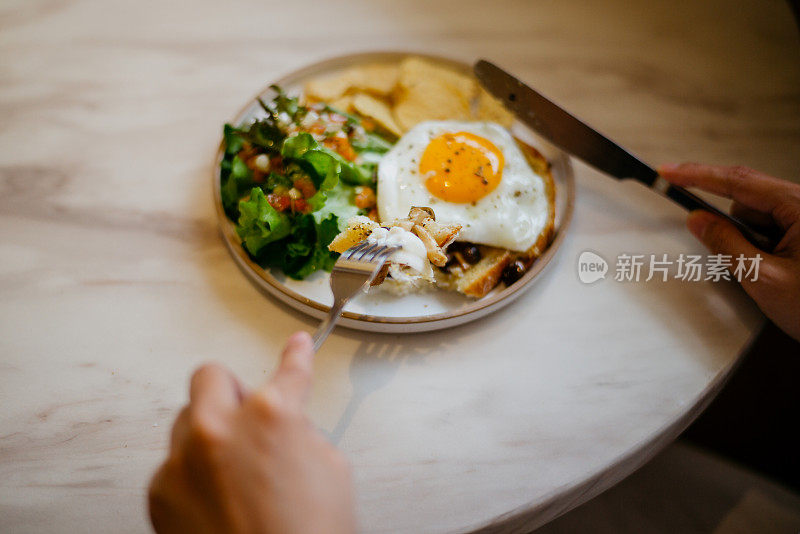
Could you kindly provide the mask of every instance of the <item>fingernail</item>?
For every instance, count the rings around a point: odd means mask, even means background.
[[[679,166],[679,164],[675,163],[663,163],[663,164],[658,165],[657,170],[660,174],[677,170]]]
[[[708,226],[713,220],[714,216],[704,210],[697,210],[690,213],[686,224],[691,233],[701,240]]]

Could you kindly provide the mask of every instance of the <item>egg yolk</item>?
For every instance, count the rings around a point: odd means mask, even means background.
[[[425,186],[432,195],[448,202],[459,203],[470,203],[479,200],[495,189],[500,184],[504,163],[503,154],[493,143],[482,137],[466,132],[444,133],[431,140],[424,152],[419,164],[419,172],[425,180]]]

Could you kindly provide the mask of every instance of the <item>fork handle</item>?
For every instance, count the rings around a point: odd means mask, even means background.
[[[313,336],[313,350],[316,353],[332,331],[341,314],[347,299],[336,299],[333,304],[328,315],[321,323]]]

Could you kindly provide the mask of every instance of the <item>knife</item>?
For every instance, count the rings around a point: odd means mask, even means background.
[[[721,211],[683,187],[672,185],[659,175],[657,171],[614,142],[584,123],[519,80],[488,61],[480,60],[473,67],[477,78],[486,89],[503,103],[521,121],[558,147],[595,168],[617,179],[634,179],[689,210],[703,210],[711,212],[730,221],[753,244],[765,251],[772,251],[780,240],[780,236],[765,234],[750,227],[743,222]]]

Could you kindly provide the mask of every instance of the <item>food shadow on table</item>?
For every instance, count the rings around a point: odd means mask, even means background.
[[[437,331],[405,334],[385,334],[369,333],[340,327],[336,333],[341,336],[359,342],[348,367],[348,374],[352,393],[341,415],[330,431],[322,430],[334,444],[339,444],[343,436],[363,402],[371,395],[389,384],[402,365],[423,365],[432,358],[439,356],[452,356],[455,339],[463,340],[479,333],[476,324],[480,323],[481,328],[500,328],[507,323],[512,314],[518,314],[521,307],[537,300],[537,296],[550,284],[551,278],[546,273],[542,273],[536,283],[516,302],[474,322]],[[313,327],[317,324],[315,319],[304,317]]]
[[[353,391],[340,417],[331,431],[321,430],[335,446],[341,442],[343,436],[365,399],[371,394],[381,389],[390,383],[401,365],[412,360],[416,362],[430,354],[437,351],[446,350],[446,344],[443,340],[438,344],[431,344],[427,350],[413,353],[399,341],[387,339],[383,340],[389,336],[380,336],[380,338],[362,341],[356,349],[348,367],[348,377]]]

